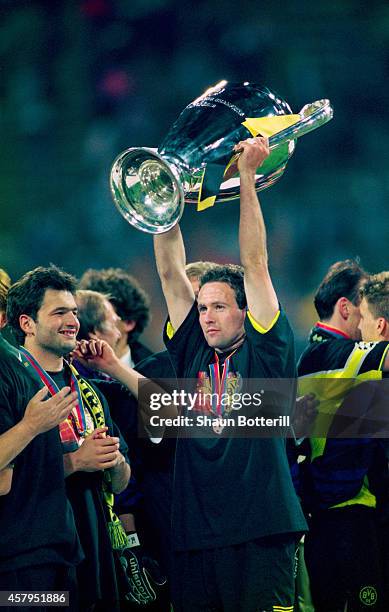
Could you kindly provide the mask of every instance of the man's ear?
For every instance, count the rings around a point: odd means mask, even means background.
[[[123,323],[124,330],[126,333],[130,333],[135,327],[136,325],[136,321],[132,320],[122,320],[122,325]]]
[[[35,324],[35,322],[29,315],[23,314],[19,316],[19,324],[21,329],[25,334],[26,336],[30,336],[35,335],[36,322]]]
[[[347,320],[349,317],[349,300],[344,297],[339,298],[339,299],[336,304],[336,308],[337,308],[339,313],[344,320]]]
[[[387,340],[389,336],[389,322],[383,317],[379,317],[377,321],[377,331],[381,337],[385,340]]]

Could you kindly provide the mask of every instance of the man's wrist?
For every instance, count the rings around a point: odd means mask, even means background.
[[[35,438],[38,435],[43,432],[38,429],[33,423],[31,423],[28,417],[25,415],[18,425],[19,431],[22,435],[25,440],[29,442]]]
[[[118,375],[120,372],[122,364],[120,360],[120,359],[115,356],[112,361],[111,361],[104,366],[104,372],[111,376],[111,377],[118,378]]]
[[[119,514],[119,518],[125,530],[126,534],[130,534],[136,532],[135,519],[134,514],[131,512],[127,512],[125,513],[121,513]]]
[[[245,169],[240,170],[239,175],[240,173],[240,181],[242,182],[246,181],[251,184],[255,180],[256,174],[256,170],[251,169],[247,168],[248,169],[244,168]]]

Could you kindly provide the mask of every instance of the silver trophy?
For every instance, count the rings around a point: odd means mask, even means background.
[[[258,169],[256,176],[256,191],[265,189],[280,179],[295,148],[297,139],[328,122],[334,116],[329,100],[320,100],[304,106],[297,115],[293,114],[287,102],[269,88],[246,82],[239,84],[222,81],[187,106],[174,123],[158,149],[140,147],[130,148],[122,152],[113,163],[110,178],[111,191],[115,204],[126,220],[137,228],[148,233],[157,234],[170,230],[181,218],[185,203],[198,203],[199,210],[215,203],[239,198],[240,182],[233,148],[236,143],[256,135],[269,135],[270,155]]]

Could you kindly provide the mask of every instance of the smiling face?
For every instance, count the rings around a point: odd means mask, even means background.
[[[198,295],[198,300],[199,320],[206,340],[209,346],[218,350],[223,351],[234,348],[240,339],[241,340],[244,334],[244,322],[246,313],[245,309],[240,309],[237,304],[234,290],[226,282],[209,282],[202,286]]]
[[[37,313],[36,322],[29,315],[21,315],[20,320],[20,326],[26,334],[26,347],[34,353],[43,354],[47,353],[60,357],[64,356],[75,348],[76,342],[76,338],[79,328],[79,322],[77,316],[77,306],[73,294],[67,291],[48,289],[45,292],[43,301]]]

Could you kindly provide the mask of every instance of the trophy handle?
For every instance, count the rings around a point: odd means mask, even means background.
[[[328,99],[322,99],[305,105],[298,113],[302,118],[294,124],[276,133],[269,137],[269,144],[270,152],[279,146],[296,140],[302,136],[320,127],[325,124],[333,118],[333,109]],[[241,149],[233,156],[224,176],[224,180],[230,179],[238,172],[237,167],[237,162],[241,153]],[[294,143],[293,143],[291,152],[292,153],[294,149]]]
[[[322,99],[306,105],[300,110],[299,115],[301,116],[301,120],[294,124],[273,135],[269,139],[269,145],[270,149],[273,149],[279,145],[289,141],[294,140],[322,126],[332,119],[333,115],[333,109],[328,99]]]

